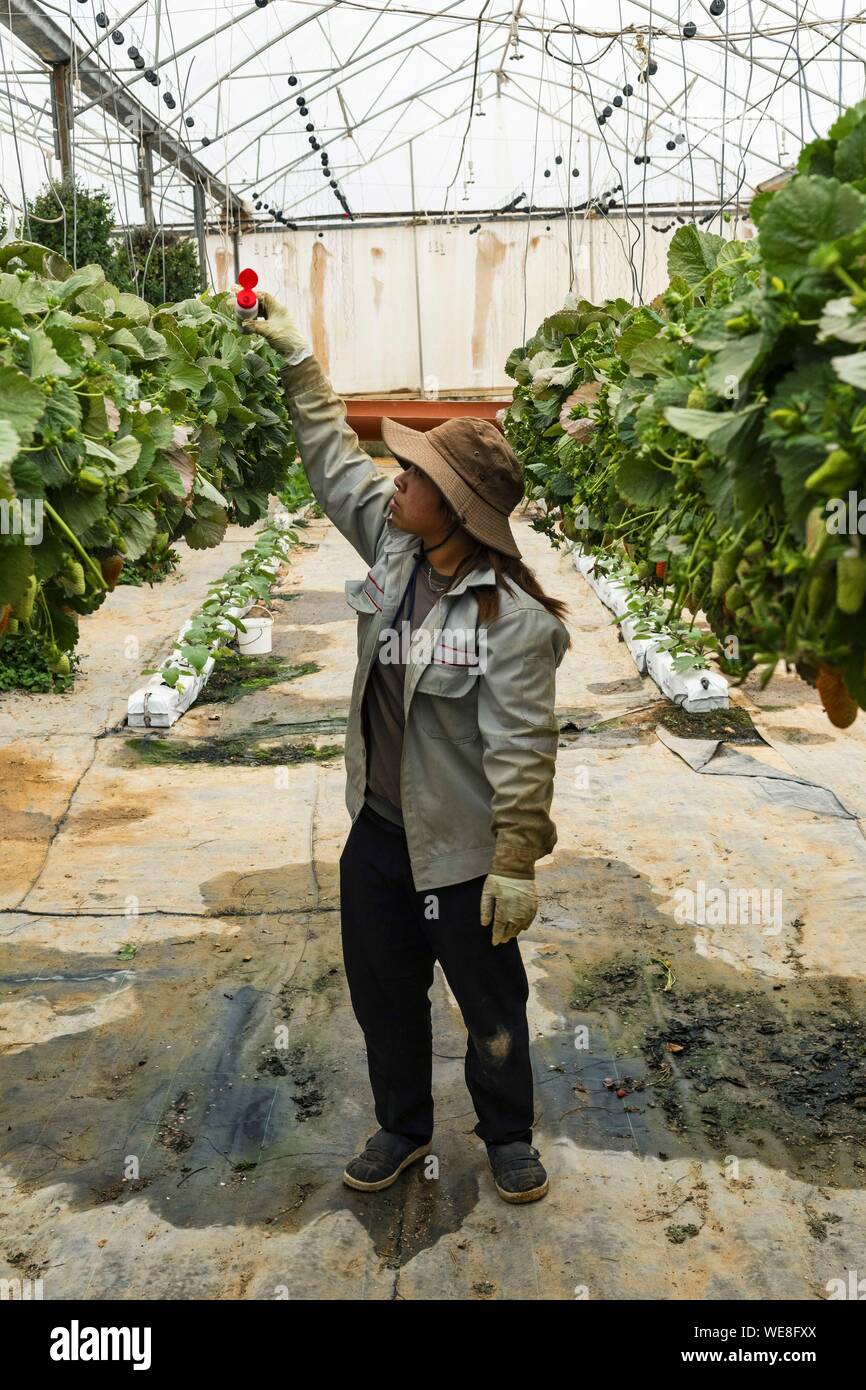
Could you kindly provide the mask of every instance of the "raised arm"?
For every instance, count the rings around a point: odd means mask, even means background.
[[[315,496],[326,515],[367,562],[372,563],[388,519],[387,505],[395,490],[392,482],[377,471],[369,456],[360,447],[357,435],[348,425],[345,407],[288,312],[270,295],[260,295],[269,318],[252,322],[249,326],[285,355],[286,363],[280,373],[286,394],[300,456]]]

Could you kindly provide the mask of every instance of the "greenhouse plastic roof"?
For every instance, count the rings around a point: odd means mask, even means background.
[[[247,5],[154,0],[118,7],[91,0],[36,5],[17,0],[0,18],[2,193],[14,208],[56,172],[48,65],[22,42],[21,8],[46,16],[77,44],[78,60],[95,64],[162,122],[166,132],[242,199],[256,221],[273,227],[277,213],[287,222],[381,215],[473,214],[501,209],[584,207],[594,200],[654,208],[731,207],[793,163],[802,144],[825,132],[841,109],[864,96],[864,10],[842,0],[670,0],[589,5],[582,0],[459,0],[400,4],[377,0],[263,0]],[[74,86],[73,162],[84,183],[108,188],[122,223],[140,222],[138,133]],[[190,225],[192,187],[155,140],[155,215],[165,224]],[[216,216],[220,199],[208,197],[208,215]]]

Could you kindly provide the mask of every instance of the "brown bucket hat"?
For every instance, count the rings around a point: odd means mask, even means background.
[[[381,419],[382,439],[401,464],[414,464],[431,479],[443,494],[467,532],[481,542],[510,556],[522,558],[507,519],[523,496],[524,487],[520,464],[501,432],[492,422],[472,417],[460,417],[447,420],[427,431],[417,430],[388,418]]]

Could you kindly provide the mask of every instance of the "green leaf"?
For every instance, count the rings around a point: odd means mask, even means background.
[[[509,355],[506,361],[505,368],[506,374],[520,383],[526,385],[531,379],[531,373],[526,363],[526,349],[521,347],[513,350]]]
[[[567,470],[559,470],[549,481],[547,485],[551,493],[558,499],[572,498],[576,491],[577,481],[574,475]]]
[[[239,372],[242,366],[243,358],[241,347],[236,334],[232,332],[224,332],[221,338],[220,349],[221,356],[235,375]]]
[[[65,281],[73,272],[73,265],[55,250],[49,250],[44,254],[43,269],[45,274],[57,281]]]
[[[46,480],[45,472],[36,459],[42,458],[41,454],[22,454],[12,460],[10,465],[16,493],[19,498],[45,498]],[[0,436],[7,427],[6,422],[0,422]]]
[[[23,445],[29,444],[36,426],[41,419],[46,406],[46,396],[24,373],[10,366],[0,366],[0,418],[7,419],[19,436]]]
[[[22,330],[24,326],[24,319],[22,314],[9,302],[2,299],[2,291],[0,291],[0,327],[5,328],[15,327]],[[0,275],[0,279],[4,278]]]
[[[60,287],[58,297],[62,303],[66,303],[74,298],[83,291],[89,290],[105,281],[105,274],[100,266],[91,263],[75,271],[63,281]]]
[[[143,299],[132,293],[123,292],[117,295],[115,302],[117,311],[123,315],[134,320],[139,325],[146,325],[150,322],[152,315],[151,306]]]
[[[153,460],[147,474],[147,483],[156,483],[177,498],[182,499],[186,497],[189,490],[188,484],[184,481],[175,465],[163,455],[157,455]]]
[[[103,492],[83,493],[70,483],[57,491],[57,500],[52,499],[56,509],[67,525],[78,537],[82,537],[89,529],[105,512],[105,497]]]
[[[655,376],[666,370],[665,362],[672,345],[666,339],[654,338],[651,340],[637,344],[632,350],[629,364],[632,372],[639,376]]]
[[[734,386],[741,392],[747,377],[757,364],[763,354],[764,336],[761,332],[747,335],[741,338],[730,340],[726,346],[715,358],[706,371],[705,380],[709,389],[719,395],[730,395],[730,388]]]
[[[723,238],[715,234],[700,232],[696,226],[688,225],[679,228],[672,238],[668,251],[667,264],[670,277],[680,276],[693,288],[714,270],[725,242]]]
[[[50,396],[44,397],[45,405],[42,429],[52,429],[58,432],[71,428],[78,429],[81,423],[81,406],[75,392],[64,382],[56,382]]]
[[[835,180],[808,175],[798,177],[778,192],[763,211],[760,222],[760,245],[762,257],[769,272],[784,275],[804,271],[810,254],[822,243],[831,242],[856,230],[866,218],[866,198],[850,187]]]
[[[82,329],[76,318],[64,310],[54,309],[43,321],[41,327],[49,338],[55,350],[68,366],[72,366],[80,373],[89,355],[93,354],[88,336]]]
[[[141,454],[141,442],[133,435],[129,434],[116,439],[112,447],[112,452],[119,465],[118,472],[124,473],[134,466]]]
[[[805,480],[826,457],[825,441],[820,435],[804,434],[788,440],[782,446],[775,449],[772,458],[775,472],[781,484],[782,494],[788,522],[802,533],[806,517],[815,503],[815,495],[805,489]]]
[[[757,259],[756,250],[756,243],[751,244],[741,241],[725,241],[719,252],[717,262],[717,269],[723,270],[730,276],[735,276],[739,273],[738,266]]]
[[[692,438],[699,440],[708,440],[726,420],[726,416],[718,412],[676,407],[667,407],[664,412],[665,417],[674,428]]]
[[[242,422],[253,423],[257,420],[254,413],[243,406],[236,391],[221,381],[214,394],[213,407],[217,413],[218,420],[225,421],[227,414]]]
[[[840,142],[862,121],[866,118],[866,101],[862,101],[850,107],[838,116],[828,132],[831,141]],[[825,142],[815,140],[808,148]]]
[[[0,419],[0,463],[10,463],[16,456],[20,448],[20,438],[8,420]]]
[[[673,475],[656,467],[650,460],[636,453],[626,453],[619,464],[616,475],[616,486],[621,495],[628,501],[642,507],[660,507],[673,495],[675,484]]]
[[[222,540],[228,525],[228,516],[226,511],[202,498],[195,504],[195,520],[192,526],[185,534],[186,543],[193,549],[207,549],[219,544]]]
[[[209,481],[203,474],[199,473],[196,477],[195,484],[195,493],[196,497],[202,497],[215,504],[220,507],[227,508],[229,504],[226,498]]]
[[[641,344],[656,337],[663,326],[661,320],[657,317],[647,315],[637,317],[623,329],[616,341],[616,351],[624,361],[629,362],[635,349]]]
[[[120,328],[111,335],[107,341],[110,346],[118,349],[134,359],[144,360],[145,354],[140,344],[129,328]]]
[[[157,524],[155,516],[151,511],[129,504],[125,504],[112,509],[112,515],[119,527],[127,546],[126,559],[132,561],[140,558],[148,548],[157,532]]]
[[[200,428],[198,440],[199,450],[199,461],[202,467],[209,470],[217,466],[220,456],[220,436],[211,424],[204,422]]]
[[[86,412],[83,428],[85,434],[99,440],[108,432],[108,422],[106,404],[107,397],[101,393],[94,393],[87,399]]]
[[[198,392],[208,384],[208,375],[192,362],[182,358],[176,357],[169,360],[167,368],[173,388]]]
[[[130,328],[121,328],[108,339],[109,345],[119,349],[136,360],[152,360],[165,355],[167,348],[166,339],[160,334],[145,326]]]
[[[114,441],[113,447],[109,448],[94,440],[89,438],[84,439],[86,453],[90,456],[99,458],[110,462],[115,476],[119,476],[132,469],[138,460],[141,450],[141,442],[132,435],[128,435]]]
[[[41,274],[44,270],[44,262],[46,254],[46,248],[36,243],[21,240],[10,242],[0,248],[0,267],[4,267],[14,260],[18,260],[29,269]]]
[[[114,301],[109,298],[107,303],[105,296],[95,290],[78,292],[77,303],[84,314],[97,321],[101,321],[109,317],[113,311]],[[100,289],[106,288],[100,285]]]
[[[7,311],[8,326],[23,326],[23,315],[41,314],[49,310],[48,294],[45,282],[32,275],[22,279],[12,273],[1,273],[0,278],[0,300],[7,302],[12,312],[11,316]],[[17,323],[14,317],[17,312]]]
[[[33,571],[33,548],[20,539],[3,538],[0,544],[0,604],[13,603],[23,596],[28,586],[29,578]]]
[[[197,673],[201,673],[211,655],[209,646],[184,644],[180,649],[179,654],[180,658],[188,663]]]
[[[854,182],[863,178],[866,173],[866,120],[860,120],[838,144],[834,159],[834,173],[839,180]]]
[[[213,321],[215,317],[214,312],[199,300],[194,298],[190,298],[174,304],[171,308],[171,313],[181,325],[192,324],[200,324]]]
[[[63,377],[72,375],[72,369],[57,352],[51,339],[42,329],[35,329],[28,332],[29,344],[30,374],[34,381],[48,376]]]
[[[174,426],[170,415],[162,409],[153,409],[149,412],[137,415],[133,426],[136,437],[158,449],[168,449],[173,443]]]

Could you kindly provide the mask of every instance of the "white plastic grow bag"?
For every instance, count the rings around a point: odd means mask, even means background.
[[[176,655],[182,643],[184,635],[191,624],[191,619],[181,627],[177,640],[165,661],[160,663],[161,668],[169,663],[180,668],[182,673],[173,687],[165,683],[160,672],[156,672],[145,686],[139,688],[129,696],[127,707],[127,725],[133,728],[155,727],[160,728],[170,727],[195,701],[208,680],[214,665],[214,657],[209,657],[200,673],[195,671]],[[242,619],[253,605],[251,601],[245,605],[227,610],[234,617]],[[234,636],[236,629],[226,619],[220,626],[227,636]]]
[[[188,620],[181,629],[172,651],[160,667],[171,663],[181,669],[182,673],[174,687],[167,686],[158,671],[145,685],[129,695],[127,706],[127,725],[133,728],[168,728],[195,702],[213,670],[214,658],[209,656],[201,672],[196,672],[176,656],[184,635],[192,620]],[[293,547],[292,541],[287,537],[280,538],[277,548],[279,553],[263,563],[262,569],[274,576],[279,572],[282,561],[288,558]],[[269,519],[269,523],[287,531],[306,510],[306,506],[293,515],[284,511],[276,513]],[[254,599],[242,605],[225,610],[234,617],[242,620],[253,606]],[[220,629],[227,638],[243,637],[227,619],[220,622]],[[258,651],[271,651],[270,640],[267,647],[259,647]]]
[[[674,670],[672,657],[667,649],[660,645],[665,640],[663,634],[658,633],[639,638],[635,636],[636,620],[626,617],[620,624],[624,641],[641,675],[649,675],[668,699],[691,713],[729,708],[729,689],[727,681],[721,673],[709,670],[700,670],[680,674]],[[628,587],[620,581],[596,572],[595,556],[584,553],[578,544],[573,553],[573,562],[602,602],[618,616],[626,612],[630,594]]]

